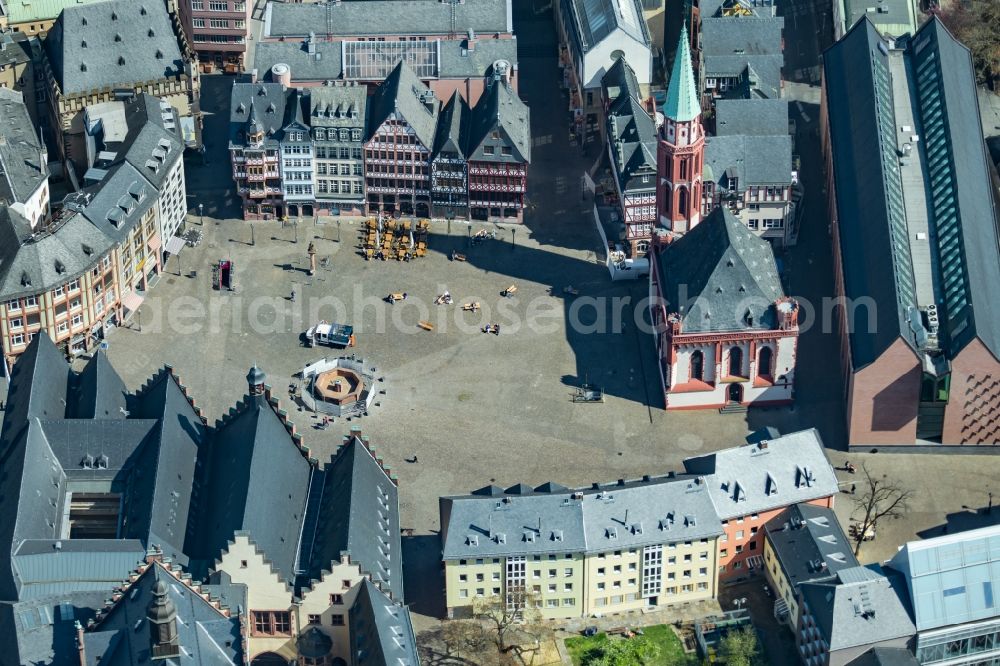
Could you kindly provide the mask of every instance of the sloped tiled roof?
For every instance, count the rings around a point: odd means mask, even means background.
[[[360,589],[350,610],[350,630],[354,649],[360,658],[359,663],[383,664],[395,666],[416,666],[420,663],[417,651],[415,636],[408,611],[404,606],[392,600],[378,589],[376,585],[367,579],[363,579]]]
[[[310,465],[264,396],[248,396],[241,408],[218,428],[213,436],[204,509],[209,514],[202,519],[203,529],[200,553],[207,558],[217,558],[237,533],[246,533],[255,542],[282,577],[290,584],[294,581],[300,536],[309,489]]]
[[[43,148],[29,116],[20,92],[3,87],[0,91],[0,201],[9,204],[27,201],[36,190],[47,180],[47,165],[42,163]]]
[[[775,302],[784,296],[771,244],[752,233],[725,205],[716,208],[691,231],[668,245],[656,255],[662,278],[662,293],[667,302],[668,312],[681,314],[683,333],[772,329],[776,324]]]
[[[325,481],[322,502],[318,508],[317,537],[309,573],[315,580],[335,562],[339,562],[342,553],[350,553],[351,561],[359,564],[384,591],[397,601],[403,601],[403,580],[397,487],[374,453],[357,434],[347,438],[325,471]]]
[[[511,86],[501,79],[495,78],[487,84],[487,88],[472,111],[466,155],[471,160],[494,130],[499,130],[507,144],[513,148],[513,154],[507,159],[497,152],[492,156],[478,155],[477,159],[531,163],[531,140],[530,111]]]
[[[136,83],[176,76],[184,72],[184,64],[177,37],[165,4],[152,0],[109,0],[91,5],[66,7],[46,37],[45,46],[63,95],[71,95],[103,88],[132,88]]]
[[[460,157],[465,157],[465,135],[469,132],[470,110],[462,95],[456,90],[441,110],[432,156],[436,157],[442,151],[456,154]]]
[[[789,434],[757,444],[726,449],[702,456],[685,459],[683,463],[687,473],[704,475],[718,513],[722,520],[835,495],[840,491],[835,473],[825,454],[819,434],[814,428]]]
[[[429,151],[433,148],[437,121],[439,103],[428,88],[416,77],[411,68],[401,61],[386,80],[378,86],[369,100],[370,111],[368,137],[372,136],[377,129],[394,113],[401,117],[414,131],[419,142]]]

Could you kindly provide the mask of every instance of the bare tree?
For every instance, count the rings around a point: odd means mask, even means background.
[[[860,494],[855,496],[853,500],[854,510],[851,515],[863,515],[857,530],[852,536],[855,542],[854,553],[856,557],[860,552],[865,535],[875,528],[881,518],[901,516],[907,510],[909,501],[913,496],[912,491],[904,488],[884,474],[880,476],[872,474],[865,463],[861,464],[862,477]]]
[[[521,586],[509,590],[503,595],[494,595],[490,597],[481,597],[476,599],[473,604],[473,616],[485,622],[490,626],[498,652],[507,653],[510,648],[509,638],[512,632],[517,625],[534,620],[537,613],[534,595]]]

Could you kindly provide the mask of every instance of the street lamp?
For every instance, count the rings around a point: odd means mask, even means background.
[[[199,202],[198,206],[200,219],[200,224],[202,227],[204,223],[203,212],[204,204]]]
[[[512,249],[515,245],[516,229],[512,228],[511,230],[512,234]]]
[[[251,246],[255,246],[255,241],[254,226],[252,222],[250,223],[251,239]]]
[[[746,598],[738,598],[733,600],[734,606],[735,606],[737,610],[739,610],[746,604],[747,600]]]
[[[338,219],[337,222],[338,233],[337,242],[340,243],[341,241],[341,220]]]
[[[298,240],[297,233],[297,223],[298,219],[293,220],[294,237],[294,241],[297,245]]]

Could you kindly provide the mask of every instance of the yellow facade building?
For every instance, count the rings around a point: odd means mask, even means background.
[[[465,496],[442,497],[440,504],[448,617],[471,616],[476,600],[497,597],[511,598],[522,590],[543,619],[560,619],[634,611],[713,599],[718,592],[717,538],[723,532],[704,483],[700,478],[676,479],[673,475],[572,490],[551,482],[535,488],[520,484],[505,490],[492,485]]]

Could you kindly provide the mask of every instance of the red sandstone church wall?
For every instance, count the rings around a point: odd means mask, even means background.
[[[916,437],[916,425],[920,391],[921,371],[918,359],[910,347],[900,338],[895,341],[876,361],[860,370],[847,380],[851,383],[847,405],[848,413],[849,444],[853,446],[864,445],[914,444]]]
[[[952,362],[952,369],[949,402],[946,408],[942,440],[943,444],[994,444],[1000,442],[1000,363],[979,339],[975,339],[962,350]]]

